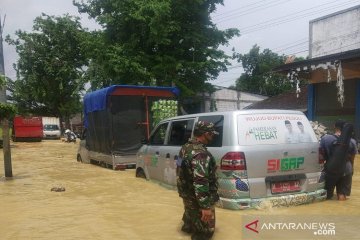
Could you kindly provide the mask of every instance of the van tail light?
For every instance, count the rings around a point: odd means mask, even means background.
[[[225,170],[246,170],[246,161],[245,156],[243,152],[228,152],[222,157],[221,162],[220,169]]]
[[[325,160],[325,149],[320,147],[319,150],[319,161],[318,159],[319,163],[320,164],[324,164]]]

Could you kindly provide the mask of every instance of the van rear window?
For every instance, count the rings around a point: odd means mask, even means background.
[[[287,143],[291,144],[313,142],[317,142],[317,139],[313,130],[308,120],[305,115],[295,114],[251,114],[247,115],[238,115],[238,127],[239,145],[250,145],[273,144],[282,144]]]

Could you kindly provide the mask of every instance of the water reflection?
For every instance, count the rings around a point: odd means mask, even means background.
[[[76,162],[76,152],[78,145],[49,140],[38,143],[15,143],[12,149],[12,162],[14,178],[6,181],[2,172],[0,180],[0,233],[1,239],[122,239],[144,239],[148,240],[157,239],[190,239],[190,236],[180,232],[182,211],[182,203],[176,192],[155,183],[135,178],[135,170],[114,171],[96,166]],[[350,216],[360,216],[360,176],[359,165],[355,162],[355,171],[351,198],[347,202],[329,201],[287,208],[272,208],[270,204],[263,204],[259,210],[235,211],[217,208],[217,228],[213,239],[242,239],[242,233],[244,229],[243,216],[258,218],[264,216],[294,216],[294,219],[301,216],[311,219],[317,216],[341,216],[345,219]],[[55,192],[50,190],[54,187],[65,187],[65,192]],[[3,156],[1,152],[0,161],[0,168],[3,172]],[[280,235],[273,238],[280,239]],[[342,239],[340,235],[335,239]]]

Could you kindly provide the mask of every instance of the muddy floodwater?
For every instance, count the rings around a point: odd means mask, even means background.
[[[0,240],[20,239],[73,240],[110,239],[153,240],[190,239],[190,236],[180,231],[183,208],[182,203],[176,191],[169,189],[154,182],[136,178],[134,170],[114,171],[93,165],[78,163],[76,159],[77,144],[47,140],[42,142],[30,143],[11,143],[11,147],[13,178],[7,180],[4,176],[3,154],[0,149]],[[216,208],[217,218],[215,240],[251,239],[257,239],[261,231],[266,231],[260,225],[265,218],[280,219],[284,222],[304,220],[310,222],[326,221],[334,222],[329,229],[334,229],[336,223],[336,231],[325,237],[312,230],[313,239],[360,239],[360,235],[356,229],[360,222],[360,157],[356,156],[355,169],[351,198],[343,203],[333,200],[299,206],[275,208],[265,204],[261,209],[238,211]],[[290,239],[284,229],[278,229],[273,234],[271,239]],[[55,192],[50,190],[55,187],[66,188],[64,192]],[[298,234],[297,239],[312,239],[306,235]],[[249,226],[252,230],[244,227],[251,222],[253,218],[254,222]]]

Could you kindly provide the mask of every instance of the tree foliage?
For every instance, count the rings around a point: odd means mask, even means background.
[[[104,87],[113,84],[134,84],[145,85],[170,86],[174,84],[179,87],[184,95],[191,95],[202,89],[206,81],[216,78],[221,70],[225,72],[229,57],[222,51],[217,48],[221,45],[226,45],[231,38],[239,33],[237,29],[218,30],[209,15],[216,10],[216,4],[223,4],[223,0],[110,0],[106,1],[98,0],[89,0],[85,2],[74,1],[80,12],[87,13],[103,27],[103,31],[96,33],[94,38],[96,43],[93,47],[91,63],[86,76],[91,82],[93,88]]]
[[[1,103],[0,101],[0,121],[2,121],[4,119],[8,119],[12,118],[15,114],[17,110],[16,109],[14,105],[6,103]],[[4,86],[5,88],[7,78],[6,77],[5,75],[0,74],[0,88],[1,90]]]
[[[14,105],[6,103],[0,103],[0,121],[2,121],[4,119],[10,119],[14,117],[17,111],[16,107]]]
[[[50,16],[43,14],[34,20],[33,32],[29,33],[19,30],[16,33],[17,39],[13,39],[8,36],[6,38],[7,43],[14,45],[19,56],[18,62],[14,65],[17,75],[16,81],[9,80],[7,88],[11,91],[10,100],[16,103],[20,113],[31,113],[43,115],[64,117],[67,118],[81,109],[80,98],[80,92],[83,88],[84,84],[81,80],[83,72],[82,67],[87,64],[87,57],[85,54],[84,44],[87,37],[86,31],[82,28],[78,18],[67,15],[60,17]]]
[[[0,88],[4,87],[6,83],[6,76],[2,74],[0,74]]]
[[[294,87],[294,83],[290,82],[285,75],[280,74],[272,72],[272,69],[285,63],[285,56],[280,56],[268,49],[266,49],[260,52],[260,46],[254,45],[252,49],[246,54],[241,54],[237,55],[238,61],[241,62],[244,70],[244,73],[237,79],[236,84],[236,89],[249,92],[263,95],[272,96],[282,93],[289,90]]]

